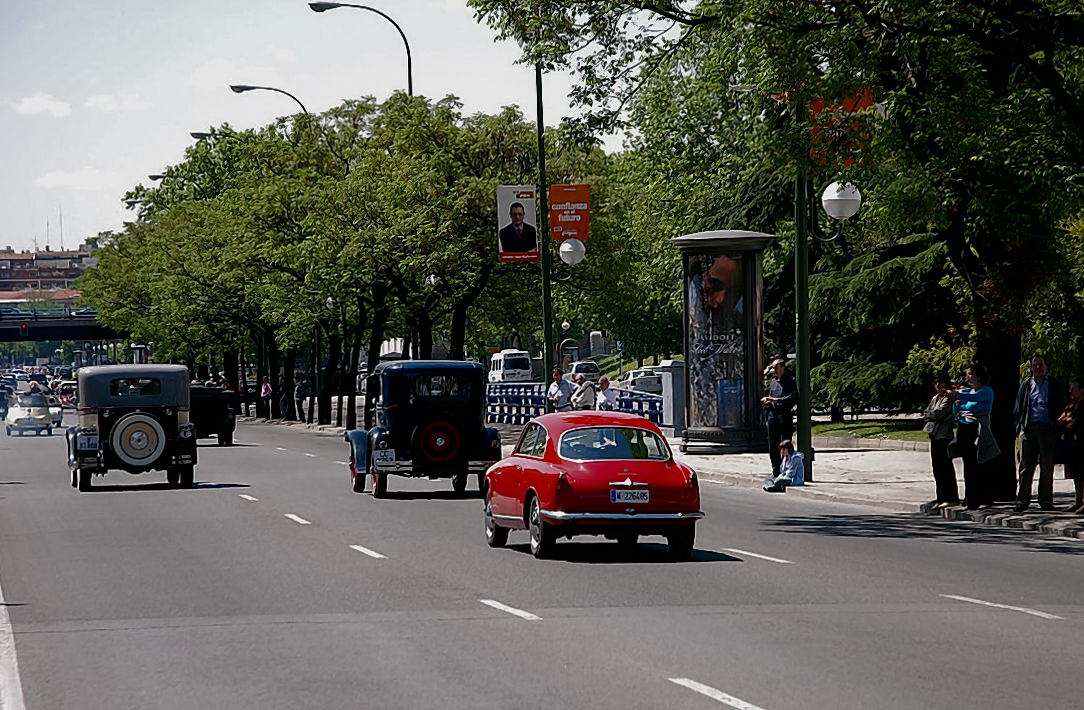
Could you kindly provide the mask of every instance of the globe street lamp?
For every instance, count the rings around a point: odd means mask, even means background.
[[[840,221],[850,220],[859,210],[862,202],[861,192],[851,183],[841,183],[837,181],[830,184],[823,192],[821,198],[822,206],[830,218]]]
[[[213,133],[201,131],[194,131],[190,132],[190,136],[194,139],[198,140],[202,140],[211,137]]]
[[[400,26],[392,17],[377,9],[369,6],[349,3],[333,2],[310,2],[309,7],[315,12],[320,13],[330,10],[345,7],[369,11],[379,15],[385,19],[393,25],[401,36],[406,50],[408,83],[408,95],[413,96],[412,63],[410,45],[404,32]]]
[[[308,111],[302,102],[294,95],[284,90],[274,87],[236,84],[230,86],[231,91],[239,94],[251,91],[259,90],[270,91],[282,94],[294,100],[305,114],[309,115]]]
[[[570,266],[575,266],[584,260],[585,256],[585,245],[578,239],[566,239],[561,244],[559,250],[559,254],[562,261]]]

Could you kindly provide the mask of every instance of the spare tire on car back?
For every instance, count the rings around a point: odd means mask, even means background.
[[[417,427],[412,438],[413,449],[423,461],[433,464],[444,465],[453,464],[460,461],[464,450],[463,443],[463,438],[458,428],[450,422],[439,420]]]
[[[132,467],[150,467],[158,460],[166,446],[166,435],[160,422],[152,416],[139,412],[134,412],[121,417],[113,427],[110,437],[111,448],[119,460]]]

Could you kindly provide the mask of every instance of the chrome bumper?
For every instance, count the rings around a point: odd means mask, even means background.
[[[408,460],[399,460],[387,462],[373,462],[373,467],[380,472],[397,473],[402,472],[411,473],[414,469],[413,461]],[[468,464],[468,471],[472,473],[481,473],[487,471],[496,461],[470,461]]]
[[[648,522],[667,521],[690,521],[704,518],[704,512],[672,513],[595,513],[591,512],[579,513],[557,511],[539,510],[541,517],[553,522],[576,522],[583,521],[587,522],[604,521],[644,521]]]

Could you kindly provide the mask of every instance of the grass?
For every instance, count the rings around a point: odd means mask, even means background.
[[[907,441],[925,441],[928,435],[921,430],[925,422],[921,419],[878,419],[843,422],[839,423],[813,423],[813,434],[817,436],[826,436],[889,439]]]

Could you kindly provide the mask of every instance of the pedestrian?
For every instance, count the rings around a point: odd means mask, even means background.
[[[260,396],[263,401],[267,418],[271,418],[271,398],[273,393],[268,376],[264,376],[263,379],[260,391]]]
[[[1057,441],[1055,422],[1058,415],[1065,407],[1066,397],[1061,383],[1049,374],[1044,357],[1036,352],[1029,360],[1031,375],[1020,384],[1014,408],[1014,416],[1019,443],[1019,453],[1018,488],[1016,512],[1023,512],[1030,506],[1034,473],[1037,463],[1039,467],[1038,502],[1041,510],[1048,511],[1054,510],[1053,497],[1053,476],[1055,449]]]
[[[778,454],[781,460],[779,473],[764,483],[763,488],[766,492],[784,492],[788,486],[803,486],[805,469],[803,453],[795,451],[793,443],[789,438],[781,442],[778,446]]]
[[[949,451],[949,446],[954,434],[954,418],[953,405],[957,394],[951,389],[950,378],[944,373],[940,373],[935,379],[935,391],[925,411],[925,423],[924,431],[928,434],[930,447],[932,471],[935,482],[936,500],[937,508],[943,508],[960,503],[955,471]]]
[[[572,394],[572,388],[571,383],[564,379],[562,370],[559,368],[554,368],[552,375],[552,381],[547,391],[547,399],[554,410],[558,412],[567,411],[571,409],[570,398]]]
[[[598,393],[596,397],[596,408],[601,411],[614,411],[617,407],[617,395],[615,390],[610,387],[610,382],[607,376],[602,376],[599,381],[598,389]]]
[[[1075,499],[1072,513],[1084,516],[1084,378],[1076,378],[1070,382],[1069,401],[1056,422],[1062,429],[1064,440],[1067,445],[1065,465],[1067,477],[1072,478],[1074,482]]]
[[[307,383],[304,378],[298,377],[295,384],[293,397],[297,421],[302,422],[306,422],[304,404],[308,394],[308,388]]]
[[[777,358],[771,364],[773,375],[768,394],[760,400],[765,410],[770,457],[773,479],[779,475],[782,458],[779,452],[779,446],[784,441],[789,441],[793,434],[793,409],[796,398],[796,386],[794,378],[787,372],[785,359]]]
[[[594,382],[587,378],[582,374],[577,374],[577,387],[569,400],[575,410],[589,410],[594,409],[597,393],[597,387]]]
[[[956,455],[963,459],[966,504],[969,510],[992,506],[993,502],[993,493],[988,471],[985,465],[999,456],[1000,451],[992,430],[990,418],[994,402],[994,392],[987,384],[988,376],[985,367],[979,363],[972,363],[967,369],[965,375],[966,384],[957,389],[954,410],[957,426],[956,435],[951,445]]]

